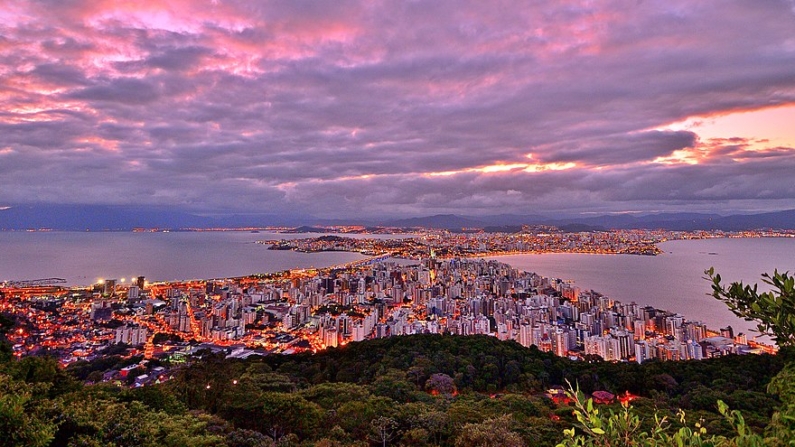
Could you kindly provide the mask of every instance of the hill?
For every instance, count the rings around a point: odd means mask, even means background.
[[[1,432],[14,435],[2,445],[34,445],[38,446],[97,445],[259,447],[282,445],[366,446],[371,445],[481,445],[471,439],[485,436],[500,445],[553,446],[562,441],[564,430],[578,423],[569,402],[552,400],[544,391],[567,380],[588,391],[636,392],[633,412],[649,422],[656,416],[678,421],[677,408],[683,408],[713,434],[732,435],[732,428],[715,410],[716,399],[726,400],[732,407],[742,409],[749,427],[758,430],[765,425],[778,402],[764,393],[764,388],[785,362],[782,356],[733,356],[701,361],[653,363],[641,365],[573,361],[485,336],[416,335],[359,342],[313,354],[232,359],[205,350],[182,366],[155,361],[148,367],[165,366],[170,369],[165,383],[138,388],[120,388],[107,384],[84,386],[74,377],[102,377],[101,370],[135,363],[138,359],[105,358],[76,364],[64,371],[51,359],[31,357],[15,360],[0,355],[0,395],[4,410],[0,423]],[[1,320],[0,333],[9,327]]]
[[[610,229],[662,229],[683,231],[692,230],[720,230],[733,231],[765,228],[786,229],[795,229],[795,210],[790,210],[765,213],[721,216],[717,214],[683,213],[661,213],[642,215],[621,214],[617,215],[584,216],[564,218],[531,214],[508,214],[473,216],[446,214],[376,221],[356,218],[327,220],[305,215],[296,215],[280,213],[254,213],[246,214],[224,213],[203,214],[171,207],[116,206],[96,205],[50,205],[19,205],[0,208],[0,230],[20,230],[44,228],[75,231],[131,230],[137,228],[183,229],[190,228],[242,228],[276,226],[301,227],[308,230],[318,231],[327,225],[349,225],[384,226],[402,228],[422,227],[459,231],[465,228],[484,228],[488,231],[513,231],[523,225],[549,225],[572,231],[588,231]]]
[[[451,214],[439,215],[393,220],[384,222],[383,226],[403,228],[421,227],[422,228],[449,229],[459,229],[469,227],[482,227],[488,224],[485,221]]]
[[[258,227],[277,225],[298,226],[308,218],[284,216],[272,214],[235,214],[203,215],[166,207],[83,205],[51,205],[35,205],[15,206],[0,208],[0,230],[48,229],[74,231],[127,231],[138,228],[182,229],[189,228],[235,228]]]
[[[455,230],[463,228],[486,228],[528,225],[549,225],[572,231],[589,231],[611,229],[659,229],[677,231],[710,230],[737,231],[767,228],[780,229],[795,229],[795,209],[775,212],[743,215],[733,215],[723,216],[716,214],[682,213],[660,213],[644,215],[633,215],[627,214],[564,218],[546,217],[535,215],[462,216],[448,214],[389,221],[383,222],[385,226],[433,228]]]

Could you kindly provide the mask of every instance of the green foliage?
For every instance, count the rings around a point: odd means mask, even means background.
[[[84,361],[79,361],[69,365],[66,370],[76,378],[80,380],[87,380],[90,374],[96,372],[102,372],[114,369],[119,369],[123,366],[119,365],[122,360],[121,356],[115,355],[103,355],[90,362]]]
[[[137,401],[142,403],[154,411],[161,411],[173,415],[185,413],[185,406],[171,393],[167,391],[165,387],[146,386],[144,387],[129,389],[125,390],[119,394],[118,399],[124,402],[133,402]]]
[[[778,411],[772,417],[769,425],[766,430],[767,440],[769,445],[774,447],[795,445],[795,362],[791,361],[770,383],[768,389],[771,394],[778,396],[782,403]]]
[[[396,437],[398,425],[394,419],[383,416],[379,416],[371,420],[370,425],[371,430],[370,435],[373,440],[379,443],[384,447],[387,445],[385,444]]]
[[[274,441],[278,441],[287,434],[293,433],[300,439],[310,438],[316,434],[319,429],[325,413],[319,405],[310,402],[299,395],[292,393],[283,393],[269,392],[263,394],[259,400],[263,408],[264,427],[266,432]]]
[[[371,388],[376,395],[388,397],[398,402],[412,402],[420,399],[417,386],[407,380],[405,372],[391,367],[389,370],[377,376],[374,380]]]
[[[369,399],[372,396],[369,390],[365,387],[353,384],[341,383],[327,383],[312,386],[300,392],[300,395],[306,399],[317,404],[326,410],[335,410],[344,404],[353,401],[361,401]]]
[[[414,430],[422,430],[422,433],[416,431],[412,438],[416,439],[420,437],[419,435],[423,433],[427,436],[425,439],[432,442],[437,445],[441,443],[442,439],[448,438],[450,436],[452,429],[450,418],[446,412],[435,410],[418,412],[411,425]]]
[[[147,430],[151,432],[150,446],[179,447],[221,447],[227,445],[225,437],[211,431],[214,424],[224,424],[208,415],[200,415],[196,416],[187,414],[165,417],[164,413],[149,413],[147,420],[149,426]]]
[[[390,417],[395,409],[396,403],[390,399],[382,397],[373,397],[362,401],[351,401],[344,404],[339,407],[336,413],[340,426],[348,432],[356,439],[365,439],[369,436],[371,427],[370,426],[371,421],[379,417]]]
[[[415,446],[420,447],[429,445],[430,435],[426,429],[422,428],[412,428],[402,433],[400,446]]]
[[[15,323],[13,319],[2,313],[0,313],[0,363],[4,363],[10,361],[13,357],[13,351],[11,345],[8,341],[6,334],[14,327]],[[2,294],[0,294],[0,299],[2,299]]]
[[[73,440],[70,444],[82,445],[90,445],[94,443],[109,444],[119,446],[132,446],[145,444],[150,437],[146,430],[146,418],[147,410],[143,404],[136,402],[129,404],[106,400],[84,399],[76,400],[77,395],[64,402],[64,409],[61,417],[62,422],[57,433],[58,438],[69,438]]]
[[[194,446],[224,446],[224,438],[221,432],[227,430],[226,423],[208,415],[184,413],[172,414],[155,411],[138,401],[122,402],[110,396],[101,394],[94,395],[83,392],[79,392],[64,397],[57,402],[59,409],[59,424],[54,441],[54,445],[83,445],[140,446],[144,447],[165,446],[181,447]]]
[[[680,410],[678,414],[678,428],[665,417],[654,416],[654,424],[650,430],[644,430],[642,419],[631,406],[622,406],[619,411],[608,410],[603,412],[595,406],[592,399],[586,399],[579,389],[567,392],[575,407],[574,414],[578,422],[574,427],[564,430],[565,438],[557,447],[607,447],[618,446],[663,447],[673,446],[682,447],[727,447],[736,446],[753,447],[765,445],[762,437],[750,431],[739,411],[729,411],[728,406],[721,401],[717,401],[718,411],[735,430],[735,436],[731,438],[709,434],[707,428],[699,421],[690,426],[684,411]]]
[[[472,423],[464,425],[459,435],[455,441],[455,447],[523,447],[525,444],[519,434],[511,430],[513,421],[510,415],[504,415],[497,418],[485,420],[483,423]]]
[[[157,332],[154,336],[152,340],[152,344],[163,344],[167,342],[177,343],[184,341],[183,337],[177,334]]]
[[[788,272],[780,273],[776,270],[772,276],[766,273],[762,275],[762,281],[775,290],[759,294],[757,285],[745,285],[741,282],[734,282],[727,287],[721,284],[721,276],[715,273],[713,267],[704,272],[712,282],[713,297],[725,303],[734,314],[749,321],[757,321],[757,327],[760,332],[771,336],[779,346],[795,345],[795,277],[789,276]]]
[[[17,446],[46,446],[53,438],[56,426],[53,421],[47,420],[44,406],[47,404],[34,398],[37,393],[33,390],[42,385],[32,385],[16,381],[4,374],[0,374],[0,446],[4,447]]]
[[[643,365],[605,362],[578,362],[487,336],[459,336],[420,334],[347,344],[344,348],[320,352],[314,355],[270,356],[261,360],[289,378],[299,387],[313,384],[346,382],[369,386],[374,394],[388,397],[400,403],[426,401],[429,396],[425,391],[426,381],[436,373],[451,376],[458,393],[485,392],[541,393],[550,385],[564,385],[566,380],[579,383],[585,393],[603,389],[618,395],[627,391],[637,395],[658,398],[661,405],[676,405],[679,397],[690,392],[695,383],[710,383],[717,377],[725,378],[725,382],[711,388],[728,395],[738,389],[764,393],[767,382],[783,367],[784,361],[777,356],[726,357],[701,361],[673,362],[651,362]],[[769,418],[769,406],[759,409],[760,417]]]
[[[759,294],[757,285],[745,285],[741,282],[734,282],[727,287],[721,284],[721,277],[711,268],[705,272],[712,282],[713,296],[726,304],[733,313],[747,320],[756,320],[760,332],[772,336],[778,345],[782,347],[781,357],[786,359],[787,364],[769,384],[768,392],[779,397],[782,403],[778,411],[772,417],[766,432],[766,443],[772,446],[795,445],[795,359],[793,355],[795,351],[795,278],[787,273],[780,273],[776,270],[773,275],[763,274],[762,281],[774,290]]]
[[[253,430],[237,429],[226,435],[226,445],[229,447],[273,447],[274,444],[272,440],[261,433]]]
[[[454,379],[457,390],[486,391],[490,389],[504,389],[509,386],[517,387],[517,391],[542,391],[544,383],[538,378],[547,377],[557,381],[563,368],[558,366],[568,361],[551,354],[525,348],[514,342],[503,342],[489,336],[457,336],[423,334],[414,336],[394,337],[349,344],[343,348],[325,351],[315,354],[302,354],[291,356],[269,356],[264,361],[279,371],[290,376],[296,382],[318,383],[343,381],[372,384],[390,370],[401,371],[404,380],[418,390],[423,389],[427,380],[434,374],[446,374]]]

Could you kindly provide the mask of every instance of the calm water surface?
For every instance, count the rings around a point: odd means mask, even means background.
[[[105,232],[0,232],[0,281],[57,277],[66,279],[70,285],[85,285],[93,283],[100,278],[127,278],[142,275],[153,281],[227,277],[307,267],[323,267],[365,259],[362,254],[341,252],[308,253],[268,250],[266,245],[256,244],[256,240],[287,239],[314,237],[318,234],[288,234],[236,232],[181,232],[159,233]],[[392,235],[384,237],[404,237]]]
[[[704,321],[711,329],[731,325],[738,332],[749,332],[755,325],[734,316],[723,304],[709,295],[711,291],[710,283],[704,279],[704,270],[713,266],[725,281],[761,282],[761,273],[777,270],[795,273],[795,238],[749,238],[669,241],[658,245],[666,254],[655,256],[564,254],[551,254],[502,256],[494,258],[523,270],[535,272],[541,275],[573,280],[583,290],[593,289],[621,302],[635,302],[677,312],[692,320]]]

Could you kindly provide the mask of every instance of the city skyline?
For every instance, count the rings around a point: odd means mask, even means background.
[[[795,2],[782,0],[763,3],[666,1],[501,3],[421,2],[394,3],[230,2],[9,2],[0,7],[0,209],[33,204],[157,206],[208,213],[293,214],[332,218],[427,215],[441,213],[476,215],[499,214],[661,212],[761,212],[794,208],[795,123]]]

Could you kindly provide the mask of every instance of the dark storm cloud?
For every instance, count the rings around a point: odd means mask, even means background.
[[[45,82],[58,85],[66,86],[85,85],[87,82],[84,72],[78,68],[58,63],[45,63],[36,67],[31,73],[34,76]]]
[[[0,124],[0,134],[2,134],[3,144],[15,148],[21,148],[27,146],[35,147],[46,150],[50,149],[55,150],[69,147],[69,141],[80,135],[80,129],[70,121],[45,121],[43,122],[30,122],[15,124]]]
[[[613,135],[604,138],[568,143],[555,144],[544,147],[539,159],[545,162],[579,162],[590,165],[608,166],[649,160],[670,155],[677,150],[694,147],[697,141],[697,136],[694,132],[654,131],[637,133]]]
[[[156,55],[150,57],[146,60],[146,64],[152,67],[170,70],[186,70],[194,67],[201,61],[201,57],[208,53],[208,50],[198,47],[187,47],[183,48],[176,48],[163,51]]]
[[[766,135],[733,140],[701,138],[698,129],[668,130],[667,125],[695,116],[712,116],[795,103],[795,18],[790,1],[772,1],[761,6],[739,1],[500,2],[496,3],[429,1],[407,2],[180,2],[119,5],[114,2],[76,0],[67,2],[12,2],[0,28],[0,202],[146,203],[253,211],[271,209],[332,215],[452,212],[469,213],[686,208],[720,210],[722,206],[795,207],[790,177],[795,151],[790,144],[760,142]]]
[[[160,96],[157,86],[145,81],[134,79],[113,79],[93,86],[78,90],[68,95],[67,98],[91,101],[101,101],[118,102],[128,104],[145,104],[157,100]]]

